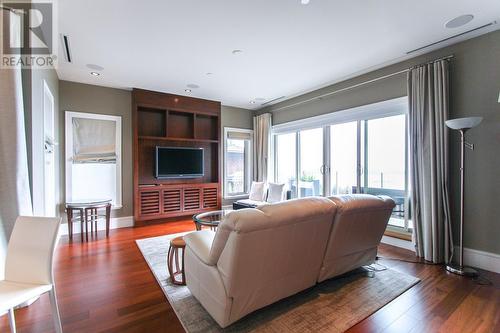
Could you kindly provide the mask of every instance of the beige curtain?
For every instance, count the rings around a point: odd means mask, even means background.
[[[254,157],[253,161],[254,167],[253,174],[254,172],[254,180],[259,182],[263,181],[266,182],[267,178],[270,154],[270,143],[272,120],[272,116],[269,112],[258,116],[255,116],[253,121],[254,125]]]
[[[412,185],[410,194],[412,209],[412,217],[415,228],[414,239],[417,255],[435,263],[448,262],[453,249],[449,202],[448,177],[448,156],[447,129],[445,122],[448,116],[449,100],[449,72],[447,60],[443,60],[423,65],[410,70],[408,77],[409,119],[411,178]]]
[[[21,74],[20,68],[1,68],[0,73],[0,280],[4,275],[4,264],[7,245],[16,219],[20,215],[32,215],[32,208],[29,181],[24,114]],[[1,15],[8,15],[9,11],[1,10]],[[1,32],[5,29],[0,29],[0,40],[4,40]]]

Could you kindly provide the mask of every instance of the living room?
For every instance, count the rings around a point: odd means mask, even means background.
[[[500,3],[491,0],[422,2],[290,1],[149,1],[140,3],[112,0],[93,3],[78,1],[2,1],[2,55],[0,95],[0,211],[1,233],[0,332],[40,332],[346,332],[496,332],[500,330],[499,156],[496,146],[500,139]]]

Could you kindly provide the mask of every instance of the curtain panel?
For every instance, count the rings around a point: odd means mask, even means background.
[[[415,227],[413,237],[417,255],[435,263],[448,262],[453,250],[453,246],[449,202],[448,157],[448,132],[444,122],[448,119],[449,99],[449,69],[447,60],[441,60],[411,69],[408,74],[409,128],[411,184],[410,198],[413,211],[412,217]]]
[[[1,68],[0,73],[0,279],[4,278],[4,265],[7,246],[16,218],[21,215],[27,216],[32,215],[32,207],[29,181],[25,124],[21,72],[20,68]],[[0,40],[3,40],[3,33],[4,29],[0,29]],[[9,11],[1,10],[2,15],[8,15]]]
[[[255,181],[263,182],[267,181],[270,152],[271,131],[272,121],[272,116],[270,112],[254,117],[253,121],[254,129],[254,165],[253,172]]]

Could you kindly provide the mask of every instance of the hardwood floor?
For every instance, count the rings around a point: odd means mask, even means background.
[[[189,221],[179,221],[160,225],[112,230],[107,240],[101,231],[97,240],[81,244],[78,237],[70,244],[66,236],[62,238],[57,250],[55,271],[58,299],[64,332],[184,332],[181,325],[134,242],[137,239],[185,231],[194,230],[194,224]],[[500,274],[483,272],[493,285],[480,285],[474,281],[447,273],[442,266],[406,262],[387,259],[394,258],[404,260],[417,261],[412,252],[382,244],[379,250],[381,264],[421,278],[421,282],[368,318],[351,328],[350,332],[500,332]],[[30,306],[16,311],[16,317],[18,332],[53,332],[49,298],[45,295]],[[7,316],[0,317],[0,332],[9,332]]]

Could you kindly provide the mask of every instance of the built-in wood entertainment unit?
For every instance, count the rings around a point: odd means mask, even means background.
[[[219,102],[137,89],[134,89],[132,95],[134,162],[134,216],[137,225],[141,225],[148,221],[172,218],[221,208],[220,173],[220,114],[221,106]],[[157,146],[166,147],[180,147],[203,148],[204,170],[203,176],[196,178],[178,178],[156,179],[155,174],[155,150]]]

